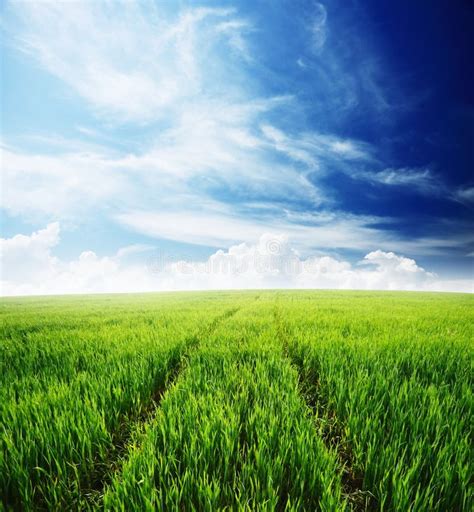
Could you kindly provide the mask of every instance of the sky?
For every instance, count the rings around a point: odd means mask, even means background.
[[[474,292],[474,54],[474,4],[466,0],[443,1],[311,0],[169,1],[31,1],[1,2],[0,6],[1,54],[1,294],[12,295],[243,288],[320,288],[452,291]]]

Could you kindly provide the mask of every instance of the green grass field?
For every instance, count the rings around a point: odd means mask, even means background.
[[[1,302],[0,405],[0,477],[1,507],[6,510],[117,510],[121,511],[314,510],[469,511],[473,509],[473,342],[474,296],[455,294],[428,294],[385,292],[252,291],[5,299]]]

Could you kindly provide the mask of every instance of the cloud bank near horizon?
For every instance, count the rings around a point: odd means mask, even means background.
[[[29,235],[19,235],[6,239],[0,239],[0,251],[2,260],[1,293],[5,296],[104,293],[200,290],[287,288],[300,289],[333,289],[400,290],[474,292],[474,282],[467,280],[445,280],[421,267],[413,259],[390,252],[374,249],[355,265],[347,261],[326,255],[301,256],[285,235],[274,233],[263,233],[256,243],[242,243],[230,246],[227,250],[218,250],[205,261],[184,260],[170,261],[151,247],[137,245],[122,248],[113,255],[100,257],[92,251],[83,251],[77,259],[66,261],[55,256],[54,249],[60,242],[60,226],[57,222]],[[133,255],[145,255],[140,262],[133,261]]]

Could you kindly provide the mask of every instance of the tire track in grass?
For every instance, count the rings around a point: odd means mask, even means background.
[[[372,493],[363,490],[364,474],[353,469],[353,455],[350,447],[344,439],[343,425],[339,422],[334,412],[328,409],[327,401],[321,395],[318,388],[318,376],[309,372],[304,366],[304,359],[291,352],[291,337],[290,328],[283,318],[278,296],[277,296],[274,309],[274,320],[276,328],[276,335],[282,346],[284,355],[288,358],[298,373],[299,386],[300,392],[305,402],[312,413],[318,433],[330,450],[335,451],[342,469],[341,478],[344,495],[351,510],[358,512],[362,511],[375,510],[377,507]],[[323,418],[318,412],[324,411]]]
[[[340,481],[336,481],[337,461],[314,430],[311,417],[297,390],[297,372],[282,354],[275,336],[271,305],[267,304],[263,311],[248,311],[234,323],[226,324],[201,345],[180,381],[165,397],[155,424],[150,426],[140,444],[130,455],[105,497],[104,504],[107,510],[308,510],[344,511],[340,490]],[[241,335],[245,340],[238,342]]]
[[[105,487],[110,483],[115,472],[119,471],[123,458],[128,450],[129,445],[138,434],[143,431],[146,425],[153,420],[165,394],[175,383],[186,367],[190,356],[199,346],[201,341],[211,334],[217,327],[235,314],[241,308],[239,306],[228,309],[222,314],[217,316],[208,324],[197,329],[197,331],[189,336],[184,343],[184,349],[175,360],[172,360],[164,385],[157,388],[146,406],[142,408],[136,416],[132,417],[125,415],[118,430],[112,434],[112,447],[110,453],[110,457],[105,464],[98,464],[97,473],[92,484],[81,490],[81,496],[84,501],[77,506],[81,510],[102,509],[102,501]]]

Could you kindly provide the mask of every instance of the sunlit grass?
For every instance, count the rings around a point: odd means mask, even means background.
[[[1,307],[0,402],[0,489],[3,505],[10,510],[62,509],[155,510],[334,510],[371,508],[381,510],[470,510],[472,505],[472,434],[473,298],[465,295],[397,293],[263,291],[22,299],[4,300]]]

